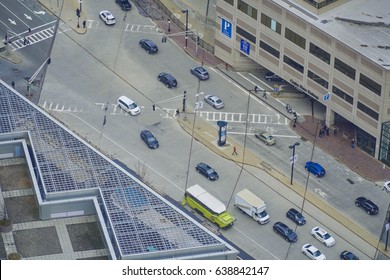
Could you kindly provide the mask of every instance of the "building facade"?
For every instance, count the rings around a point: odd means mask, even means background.
[[[258,67],[264,67],[275,73],[325,107],[326,111],[326,124],[337,126],[337,121],[349,122],[355,129],[354,136],[358,147],[384,163],[390,166],[390,17],[388,13],[390,9],[390,0],[378,0],[374,2],[363,0],[221,0],[216,0],[215,55],[237,69],[252,69]]]

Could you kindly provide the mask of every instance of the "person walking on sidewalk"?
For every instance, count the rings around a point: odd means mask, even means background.
[[[263,98],[266,99],[267,99],[267,94],[265,88],[263,91]]]
[[[352,138],[351,143],[351,147],[354,148],[355,148],[355,140],[356,139]]]
[[[236,150],[236,146],[234,146],[233,148],[233,152],[232,155],[238,155]]]

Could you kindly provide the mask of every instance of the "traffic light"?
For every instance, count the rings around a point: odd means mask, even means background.
[[[255,93],[258,93],[259,92],[259,88],[256,84],[254,88]]]
[[[155,104],[152,105],[152,110],[155,111],[156,111]]]

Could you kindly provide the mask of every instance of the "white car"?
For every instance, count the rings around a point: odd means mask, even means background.
[[[104,21],[106,25],[114,25],[116,23],[115,18],[111,12],[104,10],[99,13],[101,19]]]
[[[316,227],[311,230],[311,234],[322,243],[328,247],[330,247],[334,245],[335,243],[335,239],[327,232],[323,229],[319,227]]]
[[[218,97],[214,95],[207,95],[204,97],[204,101],[216,109],[220,109],[224,107],[224,104],[222,100]]]
[[[389,193],[390,191],[390,181],[388,181],[384,183],[384,185],[383,190],[384,190]]]
[[[301,252],[308,257],[313,260],[326,260],[326,258],[324,254],[319,250],[317,248],[310,244],[306,244],[302,246]]]

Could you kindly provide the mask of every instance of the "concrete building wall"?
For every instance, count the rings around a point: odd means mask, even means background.
[[[243,1],[235,0],[233,6],[229,3],[234,1],[216,0],[216,22],[220,24],[216,27],[215,40],[216,44],[215,55],[235,68],[250,70],[254,66],[258,67],[262,66],[276,73],[287,81],[294,82],[311,92],[318,97],[317,101],[327,107],[327,123],[332,125],[336,113],[353,123],[367,133],[376,138],[375,157],[378,158],[382,122],[390,121],[390,71],[353,49],[346,43],[339,41],[302,18],[271,1],[255,1],[247,0]],[[361,84],[361,74],[381,86],[381,92],[377,94]],[[311,43],[330,54],[330,60],[326,62],[309,51]],[[232,39],[221,32],[221,26],[222,18],[232,23]],[[343,98],[333,93],[331,100],[323,101],[323,96],[333,90],[334,85],[349,96]],[[340,63],[336,62],[336,58],[354,69],[355,75],[344,73],[336,68]],[[301,37],[306,41],[300,45],[293,39],[287,39],[286,33],[291,31]],[[304,70],[300,71],[283,61],[285,56],[300,64]],[[244,53],[240,48],[241,39],[245,40],[251,45],[249,54]],[[309,78],[309,71],[327,82],[327,87],[322,86],[312,78]],[[260,46],[261,42],[273,48],[279,55],[272,54]],[[247,4],[251,6],[246,12],[241,11],[238,7]],[[257,19],[249,15],[253,9],[257,9]],[[265,21],[267,17],[272,20],[268,27]],[[242,28],[241,34],[235,31],[237,27]],[[372,110],[371,116],[364,110]],[[380,116],[374,117],[376,111]],[[282,25],[278,30],[278,24]],[[245,37],[245,31],[249,34]],[[251,35],[255,36],[255,42]],[[249,63],[251,59],[254,63]]]

